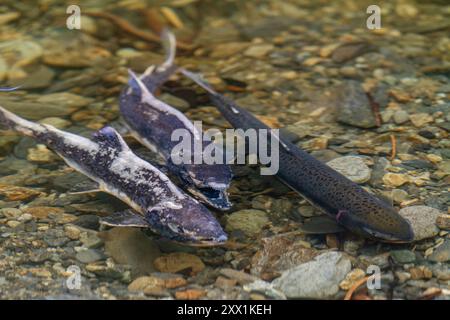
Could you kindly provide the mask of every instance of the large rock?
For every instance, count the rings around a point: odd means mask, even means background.
[[[371,171],[369,167],[365,163],[362,158],[355,156],[343,156],[345,157],[340,157],[327,162],[327,165],[340,173],[345,176],[352,181],[356,183],[363,183],[369,180],[371,175]]]
[[[349,81],[336,88],[336,102],[338,110],[337,120],[342,123],[361,128],[371,128],[376,126],[376,119],[373,113],[369,100],[360,83],[356,81]]]
[[[261,230],[269,221],[266,212],[259,210],[251,209],[246,210],[241,210],[233,213],[227,217],[226,222],[226,230],[231,233],[238,230],[243,232],[246,236],[251,237],[256,236]]]
[[[324,299],[333,297],[339,290],[339,284],[351,269],[351,261],[341,253],[337,252],[328,252],[322,254],[311,261],[300,265],[284,272],[280,277],[273,281],[273,285],[282,292],[289,298],[301,298]]]
[[[434,208],[426,206],[410,206],[412,207],[407,207],[400,210],[399,214],[409,221],[411,225],[414,232],[414,240],[417,241],[435,236],[439,233],[439,229],[436,224],[437,219],[442,213],[438,210]]]

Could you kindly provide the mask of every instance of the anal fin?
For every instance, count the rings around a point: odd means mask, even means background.
[[[106,217],[100,218],[100,223],[108,226],[119,227],[132,227],[149,228],[149,224],[146,221],[142,215],[135,211],[128,208],[127,210],[116,212]]]
[[[84,181],[76,184],[69,189],[68,192],[70,194],[82,194],[93,193],[102,192],[98,183],[94,181],[88,180],[89,181]]]

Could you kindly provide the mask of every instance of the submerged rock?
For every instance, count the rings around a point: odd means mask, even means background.
[[[407,207],[400,210],[399,214],[409,221],[411,225],[414,232],[414,240],[417,241],[435,236],[439,233],[439,229],[436,224],[436,220],[442,213],[437,209],[425,206],[410,206],[412,207]]]
[[[251,209],[246,210],[241,210],[233,213],[227,217],[226,224],[226,230],[231,233],[232,232],[238,230],[242,231],[246,236],[251,237],[256,236],[261,230],[269,221],[266,212],[259,210]]]
[[[376,120],[371,107],[370,102],[360,83],[355,81],[349,81],[336,88],[337,97],[336,102],[338,110],[337,120],[342,123],[361,128],[371,128],[376,126]]]
[[[274,280],[272,284],[289,298],[307,298],[320,299],[331,298],[338,293],[340,283],[351,270],[351,263],[349,259],[341,253],[337,252],[329,252],[321,254],[312,261],[300,265],[284,272],[278,279]]]
[[[340,157],[333,160],[327,162],[327,165],[345,176],[352,181],[356,183],[363,183],[369,180],[371,175],[371,171],[369,167],[365,164],[364,160],[359,157],[353,156],[343,156],[345,157]]]

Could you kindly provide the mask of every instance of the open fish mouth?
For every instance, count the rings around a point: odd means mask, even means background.
[[[216,239],[214,238],[202,238],[195,241],[190,241],[180,242],[180,244],[186,245],[194,247],[213,247],[225,245],[228,239],[226,235],[223,235]]]
[[[196,188],[192,187],[187,190],[207,204],[217,209],[223,210],[227,210],[231,209],[232,205],[229,200],[227,192],[224,190],[219,190],[214,188],[208,187],[204,187]]]
[[[414,235],[412,231],[404,235],[398,235],[372,230],[368,228],[364,227],[360,228],[370,237],[377,240],[382,242],[395,243],[408,243],[413,241],[414,239]]]

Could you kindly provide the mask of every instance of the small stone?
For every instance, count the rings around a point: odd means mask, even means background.
[[[64,225],[64,230],[67,237],[72,240],[78,240],[80,237],[80,233],[81,233],[80,229],[74,226],[70,225],[66,225],[65,227]]]
[[[391,192],[391,196],[392,200],[396,203],[401,203],[409,199],[409,193],[401,189],[393,189]]]
[[[352,156],[346,156],[337,158],[328,162],[326,164],[346,177],[352,181],[356,183],[363,183],[369,180],[371,175],[371,171],[365,163],[360,157]]]
[[[409,122],[409,116],[408,112],[407,112],[403,110],[398,110],[394,112],[393,119],[396,124],[402,124],[407,122],[408,120]]]
[[[226,223],[226,230],[231,233],[232,232],[238,230],[242,231],[245,235],[249,237],[253,237],[257,235],[261,231],[263,227],[269,223],[269,220],[267,216],[266,212],[260,210],[250,209],[246,209],[235,212],[227,216]]]
[[[37,148],[32,148],[28,149],[27,160],[34,162],[41,163],[47,163],[52,162],[59,159],[59,157],[54,153],[48,149],[45,145],[39,144],[35,147]]]
[[[366,52],[370,49],[370,46],[365,42],[356,42],[352,43],[346,43],[338,47],[333,51],[332,56],[331,56],[333,61],[337,63],[343,63],[347,61],[351,60],[361,55]]]
[[[146,276],[140,277],[136,279],[128,286],[128,290],[132,292],[143,292],[150,295],[154,295],[157,289],[171,289],[181,287],[187,285],[187,282],[181,275],[164,273],[155,273],[150,276]]]
[[[224,268],[220,270],[220,274],[221,274],[229,278],[234,280],[241,285],[243,285],[258,280],[258,278],[245,272],[228,268]]]
[[[0,215],[4,216],[6,218],[11,219],[15,219],[19,218],[22,214],[22,212],[20,209],[12,208],[2,208],[4,209],[0,209]]]
[[[365,277],[365,271],[361,269],[356,268],[351,271],[347,274],[345,278],[339,285],[339,287],[343,290],[349,290],[356,282]]]
[[[103,243],[103,240],[97,236],[97,232],[88,230],[90,231],[85,231],[80,233],[79,238],[80,242],[87,248],[96,248],[100,247]]]
[[[131,282],[128,287],[128,290],[131,292],[141,292],[148,286],[153,285],[154,282],[152,278],[151,277],[143,276],[141,277],[139,277]]]
[[[427,154],[426,157],[428,160],[435,164],[442,162],[443,158],[441,156],[433,154]]]
[[[0,25],[4,25],[8,24],[8,23],[16,20],[21,16],[20,12],[14,11],[13,12],[9,12],[0,14]]]
[[[188,290],[175,292],[175,298],[179,300],[197,300],[202,297],[206,295],[206,292],[203,290],[194,289],[190,289]]]
[[[389,172],[384,175],[382,179],[384,184],[385,184],[390,187],[397,187],[405,184],[406,183],[410,182],[410,177],[404,174],[392,173]]]
[[[7,222],[7,226],[14,229],[14,228],[18,227],[21,223],[21,222],[15,220],[11,220]]]
[[[415,267],[411,268],[408,270],[411,276],[411,279],[415,280],[422,279],[428,279],[432,278],[432,271],[428,268],[424,266],[417,266],[419,267]]]
[[[436,221],[437,226],[441,229],[446,230],[450,230],[450,215],[448,214],[444,214],[439,216],[438,217]]]
[[[32,268],[27,270],[34,275],[38,277],[47,278],[51,278],[52,276],[51,272],[49,270],[42,268]]]
[[[428,257],[428,260],[436,262],[445,262],[450,261],[450,240],[447,239],[445,242],[435,249],[433,253]]]
[[[433,122],[433,117],[430,115],[426,113],[417,113],[419,114],[414,114],[410,115],[410,119],[414,126],[417,127],[421,127],[429,123]]]
[[[395,7],[395,11],[400,17],[407,18],[413,18],[417,16],[419,12],[419,9],[418,9],[413,5],[409,3],[403,2],[399,2]]]
[[[404,283],[408,280],[411,279],[411,274],[409,272],[401,271],[396,271],[395,274],[398,279],[399,283]]]
[[[25,208],[23,212],[31,214],[34,218],[39,219],[46,219],[50,214],[60,215],[64,214],[64,210],[62,208],[56,207],[49,207],[44,206],[40,207],[33,207]]]
[[[409,250],[394,250],[392,251],[391,251],[390,255],[394,261],[395,262],[398,264],[403,264],[412,263],[416,261],[416,258],[415,253]]]
[[[258,45],[253,45],[248,48],[244,51],[244,55],[248,57],[257,58],[261,58],[265,56],[275,48],[272,44],[256,44]]]
[[[90,263],[105,259],[105,256],[101,253],[98,251],[94,249],[86,249],[88,250],[83,250],[77,253],[76,255],[76,259],[81,262],[84,263]]]
[[[342,123],[361,128],[371,128],[376,126],[376,120],[371,107],[370,102],[360,83],[352,80],[342,84],[335,89],[336,103],[338,110],[337,120]]]
[[[225,289],[234,287],[237,283],[238,282],[234,279],[229,279],[225,277],[221,276],[220,276],[216,279],[215,284],[215,286],[221,288]]]
[[[328,252],[317,256],[314,260],[297,266],[284,272],[280,277],[273,281],[274,287],[280,290],[289,298],[304,298],[321,299],[330,298],[336,295],[339,290],[339,284],[351,270],[351,261],[341,253],[337,252]]]
[[[192,254],[181,252],[175,252],[159,257],[154,261],[154,265],[157,270],[161,272],[175,273],[189,271],[191,275],[202,271],[206,267],[200,258]]]
[[[21,222],[27,222],[33,220],[33,216],[31,214],[25,213],[23,214],[19,217],[18,218],[17,220]]]
[[[409,221],[411,225],[414,232],[414,240],[417,241],[435,236],[439,233],[439,229],[436,224],[437,218],[441,215],[440,211],[434,208],[425,206],[412,206],[403,208],[399,212],[399,214]]]
[[[35,197],[41,194],[41,192],[35,190],[30,188],[21,187],[8,185],[0,184],[0,194],[4,196],[9,200],[7,201],[16,201],[27,200]]]

